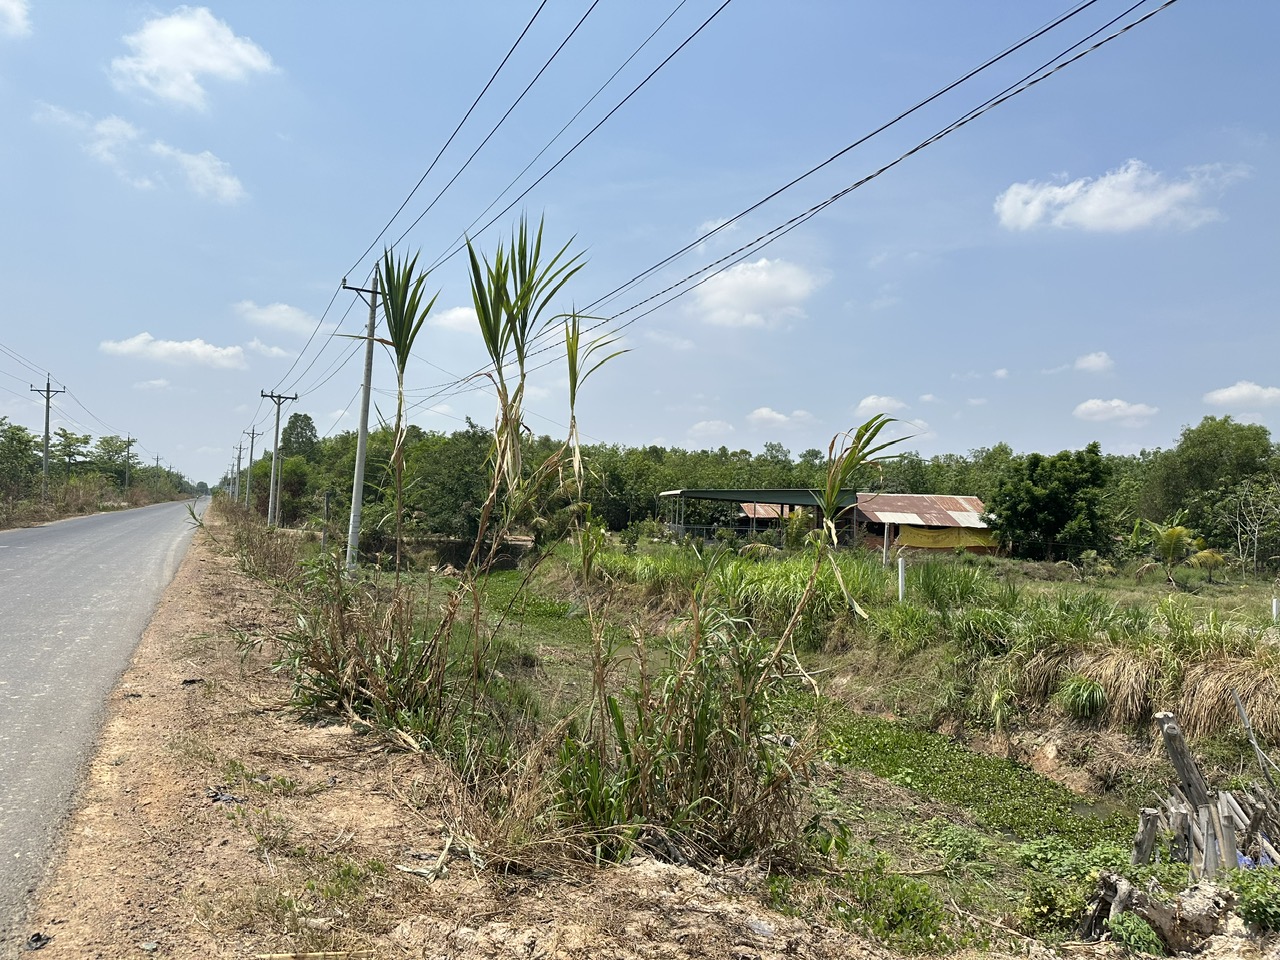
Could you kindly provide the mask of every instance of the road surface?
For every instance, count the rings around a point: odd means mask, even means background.
[[[0,955],[28,934],[18,929],[29,893],[42,874],[99,732],[108,696],[125,668],[159,599],[175,573],[193,534],[187,501],[67,520],[40,527],[0,532]]]

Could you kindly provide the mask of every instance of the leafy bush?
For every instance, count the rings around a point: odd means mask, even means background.
[[[1106,922],[1106,927],[1115,941],[1121,944],[1130,952],[1160,956],[1164,956],[1167,952],[1164,944],[1154,930],[1143,918],[1132,912],[1126,912]]]
[[[1238,898],[1237,911],[1244,920],[1264,931],[1280,931],[1280,868],[1259,868],[1252,870],[1233,871],[1228,884]]]
[[[877,938],[905,951],[934,953],[950,950],[955,944],[947,929],[948,913],[940,900],[927,883],[915,878],[889,872],[887,859],[882,857],[870,869],[850,875],[848,887],[853,899],[847,920],[855,921]]]

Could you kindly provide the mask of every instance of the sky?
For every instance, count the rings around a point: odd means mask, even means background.
[[[405,378],[414,423],[444,432],[494,419],[461,238],[489,257],[522,215],[543,220],[547,245],[582,253],[585,265],[555,303],[627,351],[594,373],[579,395],[578,421],[585,441],[757,451],[773,440],[797,455],[882,412],[924,457],[1008,443],[1017,451],[1076,449],[1094,440],[1115,454],[1174,445],[1183,427],[1222,414],[1280,431],[1280,113],[1275,0],[1138,0],[867,3],[856,0],[576,0],[345,4],[296,0],[218,2],[208,6],[79,0],[0,0],[0,416],[42,432],[44,374],[53,378],[52,428],[136,437],[138,455],[214,484],[256,429],[256,453],[270,446],[275,407],[261,392],[299,396],[281,409],[311,415],[321,436],[356,428],[366,305],[341,283],[364,287],[383,248],[421,257],[435,301]],[[552,334],[530,377],[526,406],[532,431],[563,437],[568,419],[564,365]],[[394,369],[380,347],[373,376],[375,418],[394,415]],[[1150,13],[1150,17],[1021,90],[1040,69],[1082,52]]]

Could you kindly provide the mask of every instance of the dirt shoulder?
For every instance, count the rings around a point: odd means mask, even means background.
[[[0,944],[7,955],[41,942],[40,956],[113,958],[145,956],[238,958],[325,952],[332,957],[569,958],[886,958],[892,955],[849,934],[768,911],[756,895],[762,878],[750,869],[728,868],[714,875],[640,859],[626,868],[512,876],[488,867],[483,846],[457,825],[458,796],[451,779],[430,757],[393,752],[350,726],[305,724],[286,709],[287,682],[271,670],[269,637],[288,626],[291,617],[266,587],[240,574],[215,516],[193,543],[110,702],[103,734],[65,833],[64,847],[39,890],[21,936],[39,939]]]

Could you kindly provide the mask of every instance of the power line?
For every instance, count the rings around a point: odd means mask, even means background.
[[[1095,4],[1099,0],[1085,0],[1032,33],[936,91],[852,142],[730,218],[724,221],[667,257],[659,261],[586,306],[583,311],[588,312],[619,294],[706,241],[715,235],[836,161],[841,157],[886,131],[969,80],[1005,59]],[[1140,0],[1139,5],[1147,0]]]
[[[1125,11],[1002,91],[966,113],[928,138],[866,176],[743,245],[624,310],[603,318],[582,331],[587,334],[673,292],[670,297],[629,319],[616,329],[624,328],[697,288],[712,278],[779,239],[850,193],[882,175],[910,157],[1007,101],[1033,87],[1173,5],[1178,0],[1169,0],[1089,47],[1064,60],[1062,58],[1142,6],[1150,0],[1139,0]],[[420,401],[419,406],[446,394],[451,387],[456,387],[485,372],[482,368],[471,375],[444,386],[439,392]],[[530,357],[556,348],[557,344],[552,343],[530,351]],[[1064,22],[1079,9],[1058,18],[1054,23]],[[550,330],[545,330],[534,339],[551,336]],[[611,292],[595,304],[615,295]],[[530,369],[536,370],[548,364],[540,364]],[[701,276],[697,283],[685,286]],[[1044,28],[1035,34],[1043,35]]]
[[[547,0],[543,0],[473,102],[410,192],[364,251],[346,272],[348,276],[352,273],[382,238],[422,185],[462,128],[546,6]],[[278,389],[291,374],[318,334],[343,287],[339,284],[299,354],[277,383],[273,389]],[[291,385],[295,386],[318,359],[318,354]],[[261,401],[255,415],[255,426],[259,424],[258,415],[262,407]],[[318,353],[323,353],[327,343]]]
[[[542,0],[532,16],[482,89],[414,187],[392,216],[357,260],[346,272],[349,276],[382,238],[422,185],[448,148],[525,37],[549,0]]]
[[[557,132],[534,156],[524,167],[498,194],[452,243],[463,241],[470,232],[483,218],[560,138],[581,115],[657,35],[689,0],[681,0],[658,25],[632,52],[623,62],[595,91]]]
[[[588,139],[595,133],[644,87],[659,72],[712,22],[733,0],[724,0],[713,13],[619,102],[549,168],[497,214],[484,224],[479,233],[487,230],[557,169]],[[432,270],[456,256],[465,246],[464,242],[436,260],[427,270]],[[397,239],[396,244],[402,241],[408,230]]]
[[[1013,84],[888,163],[822,201],[709,264],[637,303],[587,328],[583,332],[588,333],[680,287],[704,273],[709,273],[695,284],[621,325],[620,329],[696,288],[715,276],[776,241],[844,197],[887,172],[917,153],[970,123],[1016,96],[1028,90],[1176,3],[1178,0],[1169,0],[1108,36],[1065,60],[1061,58],[1144,4],[1149,0],[1139,0],[1122,14]],[[546,352],[550,346],[529,353]]]
[[[564,154],[551,167],[519,195],[515,198],[501,211],[490,220],[482,229],[487,230],[489,226],[490,226],[509,211],[512,207],[531,192],[535,188],[566,160],[573,153],[592,135],[626,103],[642,88],[685,47],[715,19],[732,0],[723,0],[719,7],[691,34],[655,68],[617,104],[590,130],[581,138]],[[386,231],[399,214],[407,204],[413,195],[425,180],[427,176],[437,163],[443,153],[445,148],[442,147],[441,151],[436,156],[431,165],[410,194],[388,223],[379,234],[377,238],[369,245],[361,256],[347,273],[349,274],[364,259],[376,244],[378,240],[384,236]],[[431,205],[411,223],[408,229],[407,229],[393,242],[392,247],[399,245],[406,238],[408,234],[422,219],[435,203],[434,199]],[[458,253],[465,245],[459,246],[446,256],[440,258],[428,268],[428,273]],[[312,338],[309,338],[308,345],[310,344],[315,334],[320,328],[320,327],[332,306],[332,299],[328,308],[327,307],[318,324],[315,331],[313,331]],[[314,363],[318,360],[318,356],[311,361],[311,362],[301,375],[292,382],[291,386],[295,388],[301,379]],[[564,44],[568,42],[568,39],[572,37],[573,33],[571,32],[570,34],[548,61],[544,65],[543,70],[547,69],[546,68],[559,52],[559,50],[563,48]],[[587,12],[574,28],[575,33],[581,23],[596,5],[594,2]],[[668,21],[672,15],[683,6],[683,0],[677,7],[660,25],[658,29]],[[624,62],[624,66],[642,49],[645,44],[641,44],[633,54]],[[501,69],[502,64],[500,64],[498,69],[490,79],[489,84],[486,84],[485,90],[487,90],[493,79]],[[285,376],[280,379],[279,383],[283,383],[287,379],[293,368],[293,366],[291,366],[290,370],[286,372]],[[461,128],[462,124],[461,122],[451,136],[449,142],[451,142]],[[479,101],[480,97],[478,97],[466,114],[469,116],[475,106]],[[508,60],[515,48],[514,44],[510,52],[508,52],[507,56],[503,61],[503,65]],[[535,19],[538,11],[539,13],[544,5],[545,6],[545,0],[535,13]],[[525,33],[533,22],[531,18],[530,24],[526,26]],[[526,87],[525,91],[521,95],[521,99],[527,91],[530,87]],[[508,115],[516,104],[514,104],[507,112]],[[486,209],[487,210],[492,208],[493,204],[492,202]],[[547,149],[545,146],[539,155]],[[539,71],[538,76],[541,76],[542,71]],[[536,82],[537,77],[536,75],[533,82]],[[524,35],[524,32],[521,33],[521,39]],[[651,34],[649,39],[652,39],[653,34]],[[491,131],[489,136],[492,136],[493,131]],[[482,89],[481,95],[482,97],[484,92]],[[585,103],[582,109],[585,109],[586,105]],[[488,138],[487,136],[484,142],[487,142]],[[325,348],[322,348],[321,352],[322,354]],[[466,119],[466,116],[464,116],[463,123]],[[307,348],[305,345],[303,353]],[[528,85],[532,87],[532,82]],[[469,163],[471,158],[469,158],[467,162]],[[510,189],[510,185],[506,188],[506,189]],[[516,43],[519,44],[519,38]],[[506,115],[505,113],[503,119],[505,119]],[[448,147],[448,141],[445,146]],[[473,152],[472,157],[476,154]],[[1091,0],[1091,2],[1095,2],[1095,0]],[[618,70],[622,70],[621,66]],[[493,130],[497,130],[496,126]],[[457,175],[456,174],[454,178],[455,180]],[[453,181],[453,180],[450,181],[450,185]],[[653,32],[656,34],[657,30]],[[615,70],[615,77],[617,73]],[[644,42],[647,43],[648,39]],[[589,99],[588,104],[591,102]],[[439,196],[435,199],[438,200]],[[496,203],[497,199],[493,202]],[[261,410],[261,404],[259,408]],[[555,138],[553,138],[553,143]],[[326,344],[327,349],[328,344]],[[301,355],[300,353],[299,360]]]
[[[490,140],[549,67],[596,7],[601,0],[593,0],[591,5],[525,88],[448,182],[441,189],[430,203],[414,220],[395,243],[398,244],[431,210],[466,169],[479,152]]]

